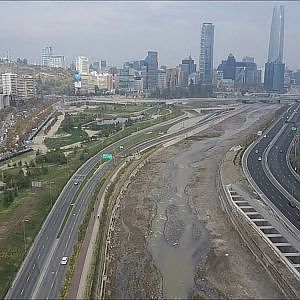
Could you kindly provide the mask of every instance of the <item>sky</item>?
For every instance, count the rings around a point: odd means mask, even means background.
[[[69,64],[78,55],[87,56],[92,61],[107,60],[108,64],[120,66],[126,61],[145,59],[148,50],[158,51],[159,65],[176,66],[191,53],[197,64],[199,59],[200,39],[201,22],[212,22],[215,26],[214,68],[231,53],[239,60],[244,56],[253,56],[258,66],[263,66],[267,59],[268,46],[273,6],[283,4],[285,8],[285,26],[284,61],[289,68],[295,70],[300,69],[300,2],[294,1],[265,1],[248,2],[242,1],[104,1],[76,1],[55,1],[51,2],[41,1],[0,1],[0,56],[6,56],[8,48],[12,58],[28,58],[31,63],[40,63],[41,49],[46,46],[52,46],[56,55],[65,55]]]

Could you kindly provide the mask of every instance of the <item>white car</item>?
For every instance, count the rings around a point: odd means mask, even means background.
[[[68,257],[64,256],[62,259],[60,264],[62,265],[66,265],[68,261]]]
[[[263,159],[260,157],[258,157],[258,161],[261,161]]]

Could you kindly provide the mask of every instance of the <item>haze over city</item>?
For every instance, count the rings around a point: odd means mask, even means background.
[[[9,28],[1,25],[0,30],[1,40],[0,55],[5,56],[9,48],[13,57],[27,57],[31,62],[40,63],[40,49],[46,45],[52,45],[57,53],[65,55],[69,64],[77,55],[86,55],[92,60],[106,59],[110,65],[120,65],[125,61],[137,58],[143,58],[147,50],[151,49],[159,52],[159,63],[166,65],[173,66],[190,53],[198,65],[199,49],[200,23],[205,22],[212,22],[215,26],[214,67],[231,52],[238,58],[245,56],[254,56],[258,66],[263,66],[267,56],[270,22],[272,15],[272,7],[281,3],[272,1],[238,2],[198,1],[176,2],[170,1],[160,2],[147,1],[143,2],[129,1],[114,2],[109,1],[97,2],[22,2],[14,1],[8,2],[0,1],[0,17],[3,24],[10,24]],[[288,67],[295,70],[300,68],[300,42],[298,29],[300,25],[299,13],[300,9],[300,2],[284,1],[286,18],[285,29],[284,61]]]
[[[132,1],[47,1],[0,1],[0,299],[100,299],[300,299],[300,38],[300,2]]]

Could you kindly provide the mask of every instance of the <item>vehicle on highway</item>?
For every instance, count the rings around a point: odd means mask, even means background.
[[[268,137],[266,136],[268,135],[264,135],[264,138]]]
[[[78,185],[78,182],[74,182],[74,185]]]
[[[255,153],[258,153],[260,151],[257,149],[256,148]]]
[[[66,256],[65,255],[62,259],[60,264],[62,265],[66,265],[68,261],[68,257]]]
[[[258,157],[258,160],[261,161],[263,159],[260,157]]]

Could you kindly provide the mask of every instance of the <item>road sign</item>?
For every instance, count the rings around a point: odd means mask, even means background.
[[[108,160],[112,159],[113,155],[109,153],[104,153],[102,156],[103,159]]]

